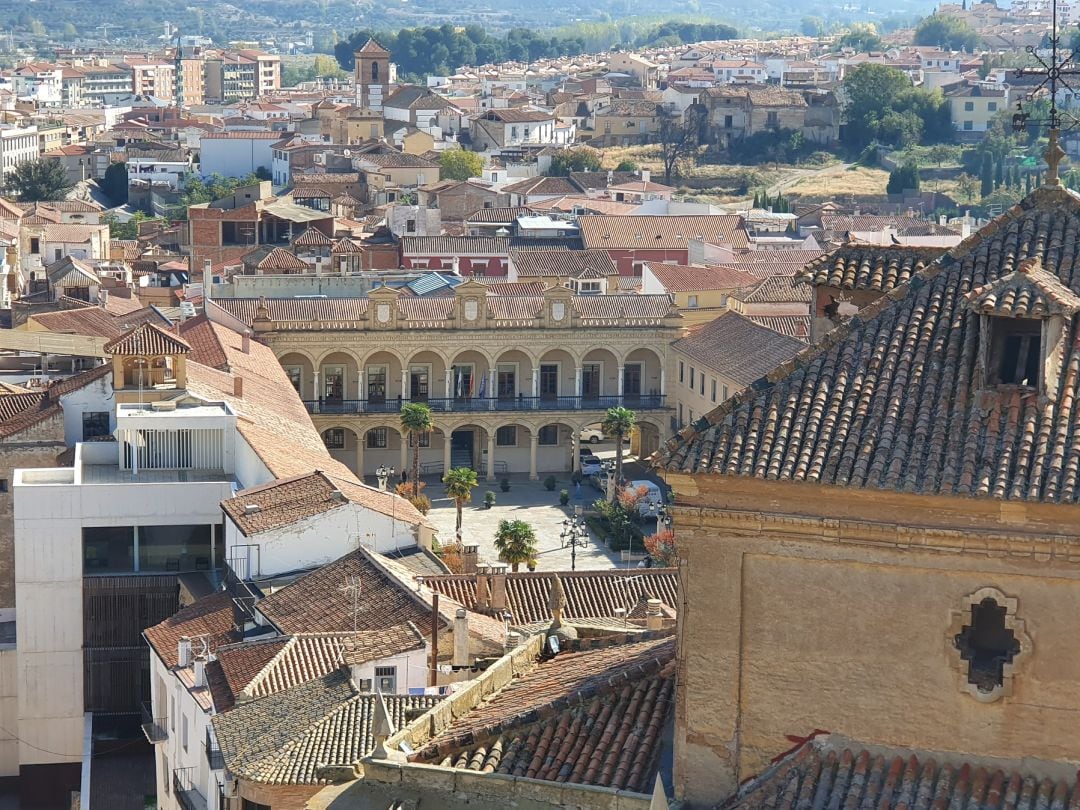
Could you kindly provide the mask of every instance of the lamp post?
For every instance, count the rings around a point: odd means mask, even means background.
[[[388,479],[396,474],[393,466],[387,467],[385,465],[381,465],[376,469],[376,474],[378,485],[378,489],[382,491],[386,491]]]
[[[562,548],[571,547],[571,570],[576,571],[576,551],[577,547],[587,548],[588,544],[588,532],[582,517],[577,516],[563,520],[563,531],[560,534]]]
[[[666,529],[670,529],[672,525],[672,518],[665,504],[650,503],[648,513],[649,517],[655,519],[657,523],[657,531],[660,531],[661,524]]]

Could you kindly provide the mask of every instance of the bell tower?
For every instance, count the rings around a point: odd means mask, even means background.
[[[381,113],[388,88],[390,77],[390,53],[374,39],[369,39],[355,54],[354,81],[356,97],[355,103],[357,107]]]

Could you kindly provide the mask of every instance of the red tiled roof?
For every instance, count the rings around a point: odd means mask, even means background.
[[[224,645],[238,640],[238,635],[235,631],[232,599],[227,592],[219,591],[196,601],[162,622],[143,631],[145,638],[168,668],[175,668],[178,664],[178,643],[183,637],[205,639],[211,652]]]
[[[581,250],[551,251],[535,249],[512,249],[509,255],[519,275],[563,278],[588,276],[602,277],[617,275],[618,272],[607,251],[601,250]]]
[[[852,245],[845,245],[808,263],[799,275],[815,286],[826,286],[847,289],[888,291],[905,282],[946,252],[944,248],[881,247]]]
[[[978,808],[982,810],[1032,810],[1036,808],[1073,808],[1080,802],[1080,779],[1074,773],[1068,780],[1038,772],[1038,763],[1027,761],[997,765],[966,763],[959,757],[900,749],[872,751],[833,735],[820,735],[808,741],[741,786],[736,795],[717,806],[729,810],[753,810],[790,807],[855,808],[872,807],[878,810],[932,810],[936,808]]]
[[[1054,275],[1044,270],[1038,256],[1021,261],[1017,270],[970,291],[965,297],[974,310],[983,314],[1015,318],[1041,318],[1051,314],[1070,317],[1080,310],[1080,297],[1065,285]]]
[[[672,349],[741,386],[747,386],[785,361],[789,360],[805,348],[805,343],[775,332],[736,312],[726,312],[673,343]]]
[[[813,301],[813,291],[808,285],[804,284],[793,276],[783,275],[769,277],[757,283],[751,288],[733,293],[733,297],[746,303],[803,303],[808,304]]]
[[[646,266],[667,292],[713,291],[718,290],[731,290],[754,285],[759,281],[757,277],[729,266],[693,266],[673,264],[667,264],[660,262],[647,262]]]
[[[423,524],[425,519],[408,500],[390,491],[383,491],[349,480],[334,478],[321,471],[317,470],[311,474],[294,478],[277,480],[264,485],[243,490],[220,504],[222,508],[245,537],[293,524],[304,519],[343,507],[351,503],[414,525]]]
[[[61,397],[103,378],[111,375],[111,364],[104,364],[95,368],[53,384],[48,389],[48,399],[44,391],[36,391],[28,393],[14,393],[0,396],[0,438],[10,437],[54,415],[62,413]]]
[[[633,609],[643,592],[669,606],[678,605],[678,578],[676,569],[654,568],[629,572],[615,569],[598,571],[559,572],[558,577],[567,598],[567,606],[563,615],[567,620],[578,620],[614,617],[616,608]],[[506,610],[510,611],[516,626],[549,620],[548,598],[555,575],[541,572],[509,572],[505,574]],[[424,577],[424,584],[471,609],[482,610],[488,607],[477,604],[477,574]]]
[[[368,300],[364,298],[350,298],[346,299],[266,299],[262,301],[268,309],[270,319],[276,322],[299,321],[311,322],[316,321],[337,321],[360,320],[367,311]],[[259,298],[229,298],[215,299],[214,303],[249,326],[253,321],[260,302]]]
[[[150,323],[144,323],[125,334],[105,344],[103,348],[108,354],[124,356],[142,356],[188,354],[191,350],[190,344],[180,336]]]
[[[293,246],[329,246],[334,244],[334,241],[316,228],[308,228],[305,232],[292,241]]]
[[[823,345],[810,349],[709,414],[699,428],[686,430],[656,457],[666,470],[800,481],[841,486],[1000,499],[1074,503],[1080,500],[1080,445],[1072,439],[1078,428],[1072,395],[1080,349],[1067,337],[1061,364],[1062,372],[1044,397],[1022,388],[986,386],[979,370],[980,318],[964,298],[966,292],[1011,273],[1022,260],[1038,256],[1044,268],[1072,291],[1080,284],[1064,235],[1080,228],[1080,196],[1061,188],[1041,187],[922,271],[830,333]]]
[[[707,243],[728,245],[736,249],[746,249],[749,243],[743,218],[739,215],[664,216],[660,215],[609,216],[599,215],[586,215],[578,220],[583,241],[586,248],[655,250],[664,249],[686,250],[690,240],[701,240]]]
[[[753,322],[783,336],[796,338],[805,343],[809,341],[810,327],[810,315],[780,315],[752,314],[747,316]]]
[[[664,730],[674,709],[675,639],[663,638],[580,652],[566,652],[536,664],[465,715],[453,721],[445,731],[410,757],[414,761],[491,773],[509,774],[550,781],[592,785],[642,793],[651,789],[657,771]]]
[[[216,332],[204,313],[195,318],[184,321],[178,327],[181,337],[189,343],[192,349],[190,359],[194,362],[213,368],[221,369],[228,365],[228,359]]]
[[[293,253],[283,248],[276,248],[269,251],[255,266],[260,270],[309,270],[309,265]]]

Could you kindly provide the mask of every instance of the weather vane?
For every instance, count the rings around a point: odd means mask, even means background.
[[[1043,88],[1049,88],[1050,108],[1048,119],[1032,121],[1029,113],[1024,111],[1022,102],[1017,102],[1018,112],[1011,117],[1014,132],[1022,132],[1032,123],[1047,125],[1049,140],[1044,157],[1049,167],[1043,184],[1053,186],[1060,185],[1059,164],[1066,155],[1059,142],[1062,116],[1057,107],[1057,92],[1059,84],[1076,94],[1065,77],[1080,76],[1080,69],[1075,66],[1078,51],[1072,50],[1066,58],[1059,59],[1060,42],[1057,13],[1057,0],[1052,0],[1052,26],[1050,38],[1050,58],[1047,62],[1034,46],[1027,46],[1026,50],[1042,67],[1022,68],[1016,71],[1016,77],[1041,76],[1043,80],[1026,96],[1032,100]]]

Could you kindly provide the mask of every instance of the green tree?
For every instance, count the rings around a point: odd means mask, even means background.
[[[500,520],[494,540],[494,544],[499,553],[499,559],[511,566],[512,571],[517,572],[521,563],[529,563],[534,560],[538,552],[535,533],[531,525],[522,520]]]
[[[624,159],[613,169],[617,172],[639,172],[640,168],[638,164],[631,160],[626,160]]]
[[[888,194],[901,194],[907,191],[918,191],[920,182],[918,166],[912,162],[907,162],[890,172],[886,190]]]
[[[859,147],[871,142],[877,133],[883,113],[891,108],[896,98],[911,87],[909,80],[901,71],[876,63],[864,63],[849,71],[843,82],[844,93],[847,98],[845,117],[848,124],[847,131],[851,140]]]
[[[475,470],[466,467],[452,468],[443,477],[447,496],[454,501],[456,509],[456,521],[455,528],[457,537],[460,539],[462,528],[463,507],[472,500],[472,490],[478,486],[478,478]]]
[[[623,439],[633,431],[636,421],[636,413],[632,410],[621,406],[609,408],[601,425],[601,429],[604,435],[614,440],[616,448],[615,465],[615,485],[612,491],[611,497],[613,501],[617,496],[623,477]]]
[[[413,449],[412,466],[412,480],[413,498],[417,498],[419,494],[420,458],[420,437],[431,433],[434,428],[434,422],[431,409],[427,404],[420,402],[411,402],[403,405],[400,411],[400,426],[410,445]]]
[[[956,178],[957,190],[958,194],[962,200],[969,203],[973,202],[976,196],[979,192],[979,183],[977,179],[971,175],[966,173],[962,173]]]
[[[994,190],[993,181],[993,159],[990,153],[987,152],[983,154],[980,178],[981,184],[980,191],[980,195],[984,198],[990,195]]]
[[[878,34],[875,26],[871,23],[854,23],[849,28],[838,40],[837,45],[842,48],[852,48],[858,52],[864,52],[880,50],[883,48],[883,42]]]
[[[1004,174],[1003,159],[999,159],[996,163],[994,177],[994,188],[996,189],[1002,186],[1004,179]]]
[[[938,14],[932,14],[921,21],[914,31],[914,44],[922,46],[932,46],[950,50],[973,51],[982,43],[978,33],[965,21],[957,17]]]
[[[560,148],[552,157],[551,164],[547,172],[548,176],[566,176],[572,172],[597,171],[601,168],[601,153],[597,150],[590,147]]]
[[[483,167],[483,160],[478,153],[461,149],[451,149],[441,153],[439,158],[440,166],[440,178],[446,180],[466,180],[473,177],[478,177],[482,175]]]
[[[4,191],[21,202],[44,201],[54,201],[63,200],[72,186],[68,181],[65,169],[59,161],[47,158],[39,158],[18,163],[4,179]]]
[[[116,162],[109,165],[104,174],[101,185],[103,191],[116,206],[126,204],[128,197],[128,170],[125,162]]]

